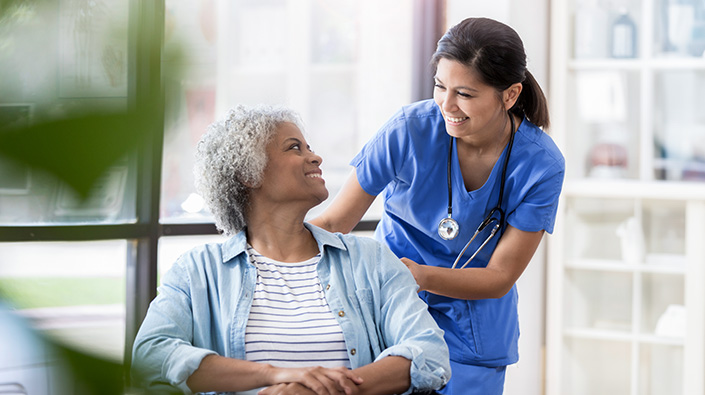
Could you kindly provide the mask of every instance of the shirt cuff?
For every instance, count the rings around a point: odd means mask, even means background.
[[[395,345],[384,350],[376,359],[376,361],[388,356],[396,356],[403,357],[411,361],[410,375],[411,381],[411,387],[402,395],[407,395],[417,390],[440,389],[450,380],[450,371],[444,368],[442,363],[429,365],[426,359],[425,354],[419,347],[406,345]],[[434,369],[433,365],[437,365]]]
[[[217,355],[215,351],[184,345],[175,349],[165,361],[163,368],[163,375],[172,385],[182,390],[184,394],[191,395],[193,393],[186,383],[187,379],[196,371],[205,357],[209,355]]]

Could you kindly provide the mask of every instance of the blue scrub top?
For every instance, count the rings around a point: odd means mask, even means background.
[[[502,152],[485,184],[477,190],[467,192],[461,175],[456,146],[451,157],[453,200],[453,217],[460,225],[460,234],[453,240],[443,240],[438,234],[438,222],[447,216],[447,161],[450,141],[441,112],[433,100],[425,100],[404,107],[388,121],[350,162],[356,169],[359,183],[366,192],[372,195],[383,194],[384,212],[375,233],[377,239],[386,242],[397,256],[409,258],[421,264],[449,267],[490,210],[497,205],[502,169],[507,151]],[[430,311],[445,333],[451,360],[461,363],[494,367],[515,363],[518,359],[518,335],[517,293],[515,285],[508,294],[498,299],[462,300],[421,292],[420,296],[427,302]],[[538,127],[523,119],[517,131],[508,166],[502,205],[508,223],[523,231],[545,231],[552,233],[564,176],[564,158],[552,139]],[[499,232],[467,267],[485,267],[499,239]],[[468,249],[459,266],[475,251],[486,235],[481,233]]]

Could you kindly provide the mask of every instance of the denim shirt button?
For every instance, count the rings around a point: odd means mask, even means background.
[[[343,317],[345,316],[345,312],[341,310],[341,311],[338,312],[339,317]]]
[[[354,356],[356,353],[356,349],[354,348],[350,350],[350,354]]]
[[[330,289],[330,284],[327,284],[326,289],[326,291]]]

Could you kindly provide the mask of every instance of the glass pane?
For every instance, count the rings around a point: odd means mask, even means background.
[[[683,347],[678,346],[660,345],[641,345],[640,350],[639,389],[638,393],[644,395],[660,395],[683,394],[683,375],[684,367]]]
[[[65,1],[50,2],[26,0],[0,3],[0,119],[0,127],[23,128],[59,119],[73,118],[101,111],[122,111],[127,103],[127,28],[128,2],[114,1],[105,2]],[[75,138],[75,128],[56,125],[45,136],[55,133],[65,134],[68,138],[55,148],[40,138],[30,143],[50,154],[36,157],[21,153],[27,144],[11,151],[23,159],[17,160],[0,154],[0,225],[35,224],[129,222],[135,219],[132,160],[123,155],[98,174],[88,197],[81,202],[73,189],[50,174],[58,171],[58,165],[74,164],[65,168],[62,177],[74,177],[100,168],[91,166],[91,158],[71,154],[71,148],[86,143]]]
[[[644,274],[642,281],[642,313],[641,332],[647,334],[654,334],[658,336],[680,339],[685,339],[686,323],[686,312],[684,300],[684,292],[685,284],[684,275],[660,274]]]
[[[622,230],[635,215],[635,202],[631,200],[609,199],[570,198],[567,202],[566,218],[567,242],[570,247],[565,249],[568,258],[574,260],[610,260],[610,263],[627,262],[628,254],[625,250],[623,240],[620,235],[630,236]]]
[[[663,72],[656,74],[655,91],[655,123],[654,137],[655,155],[654,166],[655,178],[668,180],[705,181],[705,115],[699,105],[701,93],[705,88],[705,72],[699,71],[678,70],[670,72]]]
[[[648,201],[644,206],[643,219],[646,251],[645,264],[659,264],[674,268],[685,268],[685,256],[686,222],[685,204],[681,202],[665,201]]]
[[[656,8],[655,17],[655,24],[654,47],[656,56],[667,57],[701,57],[705,52],[705,4],[698,0],[658,0],[654,3]]]
[[[19,314],[29,320],[34,328],[65,344],[87,353],[121,362],[123,357],[125,338],[125,267],[127,246],[124,240],[108,241],[57,243],[0,243],[0,291],[7,302],[16,309]],[[0,342],[13,340],[8,338],[1,338]]]
[[[304,2],[298,0],[193,2],[166,0],[166,45],[180,45],[186,49],[185,76],[181,81],[168,81],[167,96],[177,102],[176,110],[167,115],[162,187],[162,222],[207,221],[211,219],[201,199],[195,195],[192,172],[195,145],[209,123],[237,104],[282,104],[293,108],[303,116],[308,140],[314,150],[324,158],[322,167],[331,198],[335,196],[351,169],[348,163],[370,136],[401,106],[411,101],[411,42],[412,2],[384,1],[323,0]],[[379,218],[382,205],[374,205],[365,219]],[[325,207],[325,202],[309,214],[314,215]]]
[[[566,274],[564,311],[566,327],[572,329],[589,329],[603,331],[614,331],[624,333],[630,333],[632,326],[632,289],[633,283],[632,274],[602,271],[580,270],[569,270]]]
[[[575,59],[634,58],[638,56],[640,25],[640,14],[641,8],[638,1],[622,1],[618,3],[607,0],[575,0],[573,14],[574,27],[573,36],[573,55]]]
[[[563,387],[561,393],[577,395],[612,394],[630,394],[631,347],[628,342],[594,340],[584,339],[567,339],[564,344],[564,360],[565,374],[563,378]]]
[[[570,149],[566,156],[574,159],[567,162],[567,169],[571,177],[614,178],[638,178],[639,150],[639,77],[637,73],[624,71],[577,71],[571,74],[568,90],[576,92],[577,100],[569,106],[569,118],[575,121],[571,123],[575,128],[570,134],[571,138]]]

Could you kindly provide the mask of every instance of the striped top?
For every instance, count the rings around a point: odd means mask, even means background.
[[[350,369],[350,364],[342,330],[331,311],[319,280],[316,268],[321,257],[320,253],[307,261],[291,263],[275,261],[260,254],[248,244],[247,251],[250,261],[257,268],[257,281],[250,313],[245,332],[246,360],[270,364],[279,367],[294,367],[321,366],[330,368],[343,366]]]

